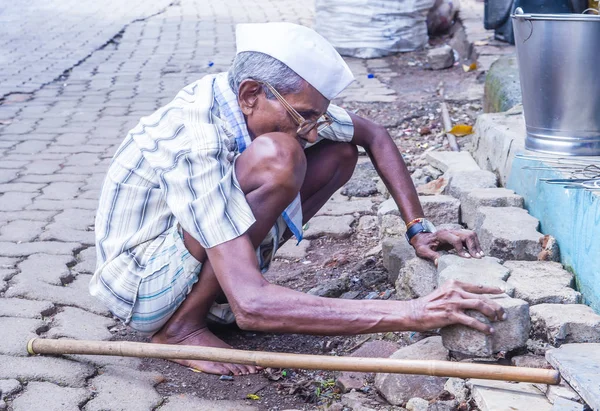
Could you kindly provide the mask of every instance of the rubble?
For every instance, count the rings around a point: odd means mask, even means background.
[[[440,70],[452,67],[454,63],[454,53],[452,47],[446,45],[439,47],[430,49],[427,54],[427,67],[433,70]]]
[[[540,304],[531,307],[530,312],[532,324],[532,334],[537,337],[543,339],[554,346],[558,346],[568,343],[596,343],[600,342],[600,315],[596,314],[590,307],[582,304]]]
[[[437,271],[434,264],[430,261],[415,257],[405,263],[399,272],[395,285],[397,295],[399,299],[409,299],[421,297],[430,293],[437,288],[438,283],[437,276]]]

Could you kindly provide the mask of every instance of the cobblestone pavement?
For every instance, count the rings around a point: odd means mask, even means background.
[[[312,4],[285,0],[146,0],[142,1],[38,0],[28,2],[3,3],[0,7],[0,326],[0,407],[17,410],[124,409],[130,410],[167,409],[184,409],[199,400],[160,397],[153,387],[162,380],[158,374],[135,371],[140,361],[132,359],[79,357],[75,358],[26,357],[26,340],[39,335],[55,338],[109,339],[114,323],[106,309],[89,297],[87,286],[95,265],[93,224],[98,195],[110,159],[127,132],[143,116],[169,101],[179,89],[205,74],[226,70],[234,54],[234,24],[238,22],[290,21],[312,25]],[[347,59],[358,80],[341,96],[344,101],[388,102],[397,99],[396,93],[377,79],[367,79],[367,70],[377,68],[381,78],[394,75],[383,60]],[[226,405],[239,409],[241,405]]]

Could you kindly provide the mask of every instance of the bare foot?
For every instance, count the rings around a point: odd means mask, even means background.
[[[182,338],[169,338],[163,335],[163,329],[153,336],[151,340],[152,343],[169,344],[192,345],[222,348],[233,348],[224,342],[213,334],[206,326],[193,332]],[[256,366],[248,365],[224,363],[206,361],[173,359],[172,361],[195,369],[206,373],[224,375],[244,375],[257,373],[261,368]]]

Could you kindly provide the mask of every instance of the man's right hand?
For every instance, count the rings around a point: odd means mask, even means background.
[[[455,324],[461,324],[471,327],[487,334],[495,332],[492,327],[466,314],[464,310],[478,310],[492,321],[498,321],[506,319],[506,315],[502,307],[497,303],[480,294],[500,294],[504,292],[500,288],[477,285],[452,280],[445,283],[429,295],[411,301],[411,315],[415,323],[415,331],[423,331],[440,328]]]

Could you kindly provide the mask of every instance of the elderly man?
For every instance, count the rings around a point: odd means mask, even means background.
[[[301,241],[302,227],[351,176],[357,160],[357,145],[365,148],[408,224],[407,237],[419,256],[435,260],[438,245],[453,245],[462,256],[480,258],[483,254],[472,231],[437,231],[424,217],[416,192],[398,149],[384,128],[329,103],[353,80],[352,72],[332,46],[312,29],[288,23],[243,24],[237,27],[237,55],[228,73],[207,76],[181,90],[172,102],[144,119],[129,133],[113,158],[105,181],[96,220],[97,270],[90,284],[90,292],[106,304],[113,314],[138,331],[152,335],[152,342],[229,347],[207,329],[207,318],[227,320],[227,311],[214,302],[222,295],[226,297],[239,327],[246,330],[337,335],[408,330],[429,330],[460,322],[489,334],[493,329],[463,313],[467,309],[477,309],[494,321],[503,318],[502,307],[480,294],[502,292],[498,289],[459,283],[448,283],[426,297],[410,301],[362,301],[321,298],[268,283],[262,276],[279,246],[293,235]],[[244,374],[256,372],[253,366],[176,360],[204,372],[222,374]]]

